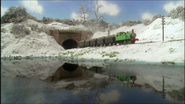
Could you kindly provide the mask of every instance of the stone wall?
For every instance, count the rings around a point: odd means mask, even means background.
[[[79,41],[90,39],[92,38],[93,34],[91,31],[87,31],[73,30],[50,30],[50,35],[54,37],[54,38],[57,42],[58,44],[62,45],[63,42],[69,39],[73,39],[74,40],[78,43],[79,43]]]

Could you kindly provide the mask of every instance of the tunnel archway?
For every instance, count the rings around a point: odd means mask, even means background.
[[[62,45],[64,49],[68,49],[77,48],[78,46],[77,40],[76,42],[74,39],[69,39],[65,40],[62,44]]]
[[[67,72],[72,72],[78,69],[79,65],[78,67],[78,64],[65,63],[62,65],[62,66],[64,70],[69,71]]]

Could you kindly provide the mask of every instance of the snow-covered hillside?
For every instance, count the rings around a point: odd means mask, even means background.
[[[28,20],[18,24],[23,24],[32,32],[29,34],[22,38],[16,38],[14,34],[10,33],[10,31],[13,25],[13,23],[6,24],[2,26],[1,25],[1,30],[3,29],[4,32],[1,31],[1,58],[3,55],[7,56],[11,55],[12,56],[18,56],[16,55],[24,56],[31,56],[29,55],[38,56],[43,56],[54,55],[61,51],[64,51],[64,48],[59,45],[52,36],[50,36],[43,32],[40,33],[35,31],[31,31],[30,25],[36,25],[39,27],[45,27],[49,29],[65,29],[76,28],[76,29],[80,28],[87,29],[81,25],[75,26],[70,26],[65,24],[54,22],[51,23],[46,25],[46,24],[36,22],[36,21],[28,19]]]
[[[5,32],[1,32],[1,56],[4,55],[39,55],[50,54],[54,54],[58,51],[60,51],[64,50],[63,48],[59,46],[57,42],[56,42],[52,36],[48,36],[47,34],[43,32],[39,33],[34,31],[31,31],[31,33],[22,38],[16,38],[14,34],[10,33],[10,29],[12,28],[13,24],[12,22],[11,24],[7,24],[1,27],[1,28],[5,29]],[[27,20],[29,21],[25,21],[21,24],[31,23],[29,24],[38,24],[39,27],[43,25],[43,24],[38,23],[32,20]]]
[[[3,28],[7,31],[1,33],[1,57],[12,55],[10,56],[47,56],[72,57],[69,59],[75,59],[79,60],[88,59],[101,59],[105,60],[112,59],[113,61],[124,60],[131,60],[151,62],[167,62],[184,63],[184,21],[177,19],[172,19],[169,17],[165,17],[166,24],[165,29],[164,35],[165,34],[164,42],[162,42],[162,32],[161,19],[159,18],[154,21],[154,22],[147,26],[140,24],[134,26],[128,27],[124,26],[114,30],[112,30],[110,34],[115,34],[121,31],[131,31],[133,28],[139,39],[136,43],[149,42],[153,41],[155,43],[137,44],[133,44],[118,46],[96,47],[91,48],[91,47],[84,48],[78,49],[65,50],[59,45],[56,42],[52,37],[44,33],[39,33],[31,30],[31,34],[24,37],[20,39],[16,38],[13,34],[10,33],[11,26],[14,24],[8,24],[1,26],[1,30]],[[21,23],[24,24],[38,24],[38,26],[43,26],[47,27],[51,29],[55,28],[60,29],[75,28],[82,29],[86,29],[83,25],[75,26],[70,26],[60,23],[54,22],[46,25],[32,20],[27,20]],[[105,36],[107,36],[107,32],[96,32],[93,37],[94,38]],[[178,41],[168,41],[171,40],[175,40],[182,39]]]

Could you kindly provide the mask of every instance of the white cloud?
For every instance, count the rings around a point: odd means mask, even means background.
[[[76,13],[74,12],[72,12],[71,17],[72,19],[79,20],[79,19]]]
[[[104,6],[99,9],[99,13],[105,13],[111,16],[115,16],[119,14],[120,11],[117,5],[115,4],[109,3],[105,1],[101,1],[97,2],[101,5],[102,5]]]
[[[39,13],[37,14],[42,14],[43,10],[43,8],[40,4],[39,5],[37,0],[33,0],[29,1],[25,0],[27,1],[22,1],[22,2],[26,9],[31,11],[32,12]]]
[[[8,8],[4,7],[1,7],[1,17],[4,15]]]
[[[146,12],[142,14],[142,19],[144,20],[149,19],[147,20],[151,20],[153,16],[151,13],[147,12]]]
[[[180,1],[175,3],[170,2],[164,5],[163,8],[164,9],[169,13],[172,9],[174,9],[179,6],[183,6],[184,8],[184,1]]]
[[[71,17],[73,19],[77,20],[81,20],[81,18],[74,12],[72,12]],[[87,17],[90,15],[86,14],[84,15]]]

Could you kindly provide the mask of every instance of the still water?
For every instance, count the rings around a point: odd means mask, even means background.
[[[32,60],[1,60],[1,103],[174,103],[184,103],[184,66],[160,65],[152,65],[139,63],[129,62],[110,63],[90,62],[76,62],[74,63],[61,60],[43,59],[36,59]]]

